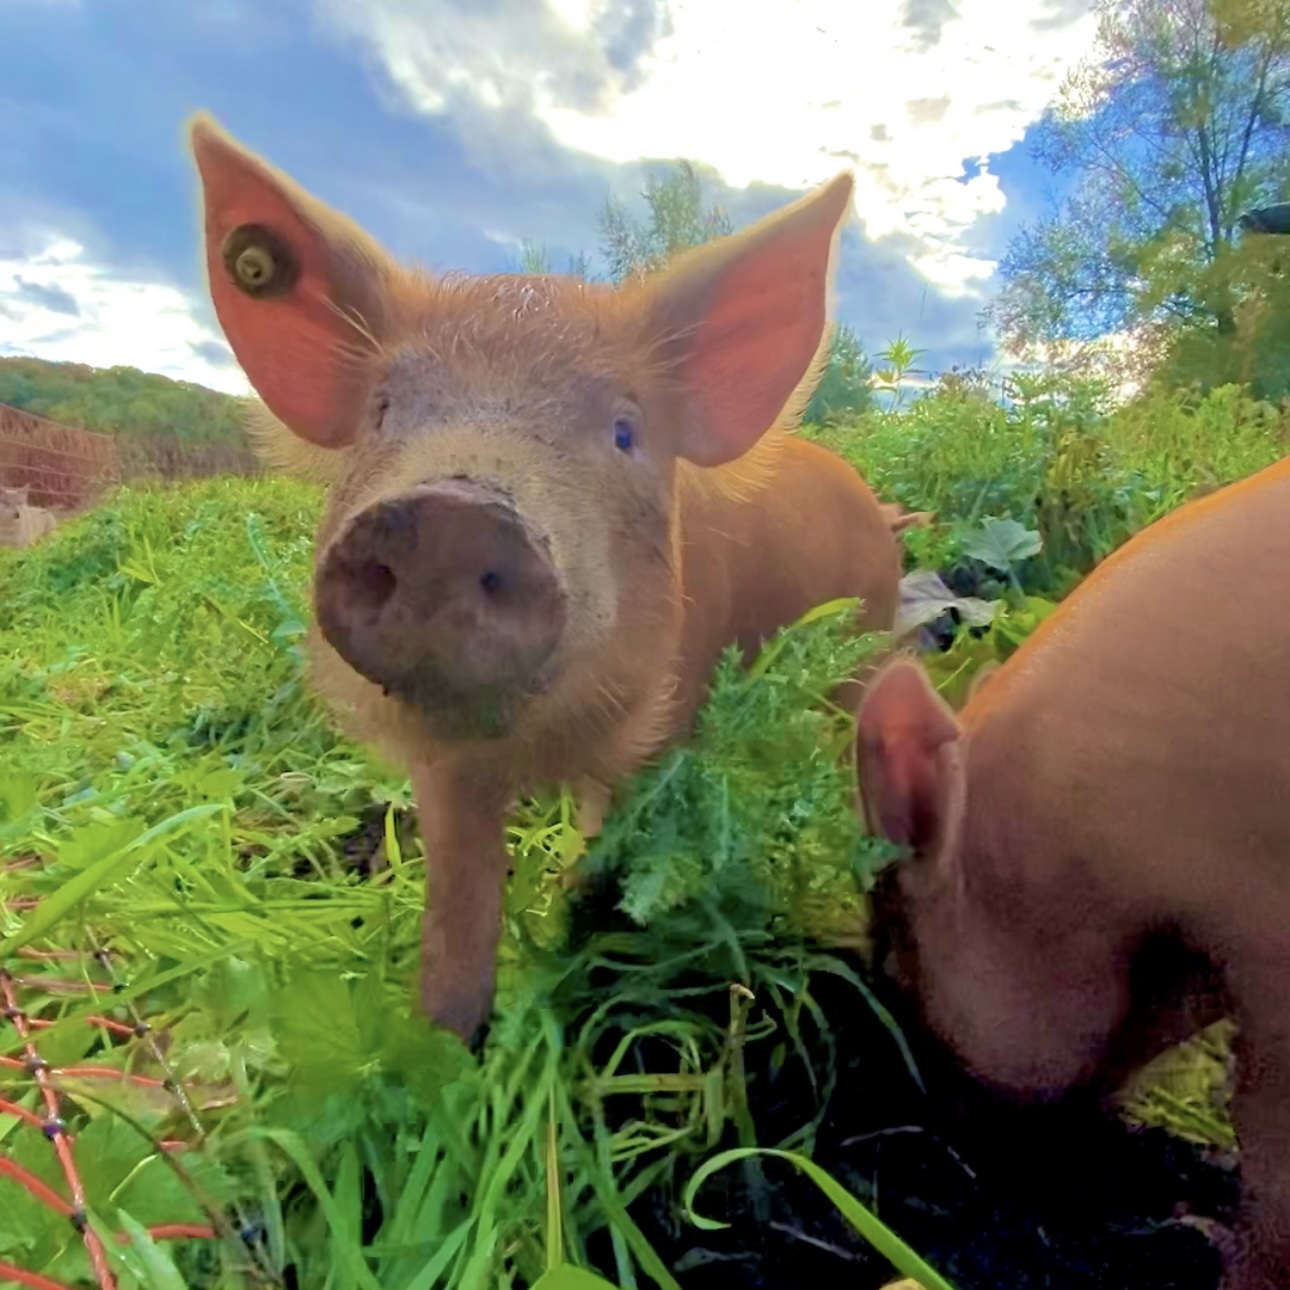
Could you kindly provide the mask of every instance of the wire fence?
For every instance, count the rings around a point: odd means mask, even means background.
[[[234,1203],[229,1208],[213,1202],[185,1169],[181,1159],[206,1147],[209,1132],[197,1109],[236,1104],[238,1096],[234,1086],[181,1080],[166,1056],[167,1035],[154,1031],[128,985],[129,965],[84,926],[82,949],[19,946],[0,971],[0,1127],[10,1116],[15,1123],[0,1133],[0,1213],[10,1206],[3,1190],[15,1186],[67,1222],[85,1247],[90,1283],[100,1290],[117,1290],[119,1258],[110,1248],[131,1245],[131,1233],[110,1227],[100,1216],[111,1197],[89,1195],[76,1149],[77,1129],[89,1122],[85,1101],[94,1102],[93,1086],[103,1088],[108,1103],[119,1100],[110,1090],[127,1088],[165,1106],[174,1137],[149,1138],[149,1145],[182,1180],[206,1221],[159,1222],[142,1228],[153,1241],[222,1241],[229,1256],[225,1266],[239,1271],[251,1285],[280,1286],[265,1245],[265,1230]],[[83,1023],[99,1032],[98,1044],[72,1064],[52,1065],[41,1053],[41,1035],[79,1014]],[[46,1179],[17,1161],[6,1141],[23,1131],[43,1134],[58,1163]],[[23,871],[38,870],[45,862],[37,855],[22,855],[0,865],[10,893],[0,910],[33,914],[41,899],[18,894]],[[77,1286],[19,1265],[0,1253],[0,1285],[15,1284],[35,1290],[78,1290],[88,1282],[78,1279]]]
[[[87,1123],[85,1108],[76,1106],[78,1087],[124,1085],[171,1103],[186,1127],[184,1137],[155,1141],[155,1148],[184,1177],[180,1155],[203,1147],[207,1135],[182,1082],[174,1074],[147,1020],[128,996],[116,999],[123,987],[112,952],[92,942],[87,951],[22,945],[0,963],[0,1213],[10,1207],[5,1190],[17,1187],[67,1221],[84,1246],[91,1282],[101,1290],[117,1290],[119,1256],[110,1247],[130,1245],[131,1233],[111,1229],[96,1216],[94,1207],[110,1198],[88,1196],[76,1152],[77,1128]],[[107,435],[67,426],[0,404],[0,486],[28,489],[28,504],[67,514],[90,508],[112,486],[138,480],[172,481],[211,475],[259,473],[260,467],[250,448],[235,444],[191,444],[163,435]],[[153,1241],[219,1240],[233,1243],[255,1282],[272,1284],[277,1278],[265,1277],[260,1234],[239,1215],[231,1215],[197,1198],[209,1221],[161,1223],[144,1229]],[[69,1065],[50,1064],[41,1054],[41,1036],[81,1003],[96,1000],[81,1019],[100,1035],[97,1053]],[[15,1285],[40,1290],[78,1290],[66,1282],[19,1265],[10,1249],[0,1254],[0,1286]],[[58,1166],[44,1179],[14,1158],[12,1147],[24,1131],[43,1134]],[[23,870],[43,864],[38,856],[26,856],[0,864],[0,886],[12,893]],[[0,903],[0,912],[31,912],[39,901],[15,894]]]
[[[0,487],[28,488],[28,504],[66,514],[89,508],[111,487],[126,482],[149,480],[164,482],[226,474],[247,475],[259,473],[261,465],[248,445],[237,443],[193,443],[165,434],[132,434],[110,435],[64,425],[0,403]]]

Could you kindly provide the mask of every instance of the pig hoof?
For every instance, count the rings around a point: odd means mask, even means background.
[[[423,1011],[430,1021],[439,1028],[455,1035],[469,1048],[475,1051],[481,1035],[487,1029],[490,1010],[489,1006],[482,1006],[475,1000],[441,1000],[423,999]]]

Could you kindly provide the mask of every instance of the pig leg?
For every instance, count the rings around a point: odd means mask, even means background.
[[[1101,1067],[1100,1082],[1105,1093],[1117,1092],[1128,1078],[1160,1053],[1182,1043],[1231,1014],[1233,1006],[1223,970],[1202,953],[1190,949],[1176,937],[1170,937],[1140,946],[1133,966],[1130,990],[1134,1009],[1114,1037]]]
[[[610,789],[601,783],[589,777],[583,776],[576,782],[575,790],[578,806],[576,823],[579,833],[588,841],[599,835],[609,808],[612,794]]]
[[[590,776],[582,776],[575,781],[573,789],[577,804],[576,826],[583,839],[588,842],[600,834],[610,804],[612,790]],[[586,884],[576,860],[561,872],[560,881],[562,888],[576,892],[584,890]]]
[[[1290,1011],[1286,1004],[1286,984],[1290,979],[1290,954],[1280,954],[1276,963],[1264,962],[1252,974],[1235,973],[1234,987],[1241,1003],[1236,1044],[1236,1084],[1233,1100],[1233,1118],[1239,1141],[1244,1215],[1235,1243],[1236,1250],[1222,1285],[1223,1290],[1283,1290],[1290,1285]]]
[[[424,915],[421,963],[421,1001],[428,1018],[473,1044],[491,1009],[504,888],[509,859],[503,836],[510,787],[503,782],[449,760],[413,767],[411,777],[426,854],[427,874],[427,903]]]

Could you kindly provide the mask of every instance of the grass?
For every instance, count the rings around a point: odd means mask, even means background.
[[[877,641],[846,637],[842,605],[779,636],[750,674],[724,663],[697,737],[639,775],[585,858],[592,895],[571,906],[558,876],[582,848],[565,795],[525,803],[510,825],[515,872],[508,894],[496,1022],[480,1060],[410,1012],[424,869],[402,776],[337,735],[300,677],[316,489],[289,480],[264,478],[125,489],[30,552],[0,552],[0,767],[0,969],[37,1031],[39,1054],[55,1069],[90,1214],[121,1287],[269,1285],[394,1290],[688,1286],[681,1251],[699,1248],[693,1219],[723,1215],[766,1228],[795,1168],[850,1218],[858,1283],[878,1287],[897,1271],[941,1290],[937,1271],[878,1217],[873,1191],[826,1176],[812,1159],[848,1088],[884,1063],[910,1091],[919,1085],[913,1056],[865,981],[866,885],[890,852],[858,829],[843,749],[849,726],[821,698]],[[1193,405],[1106,415],[1081,393],[1041,392],[1012,410],[952,391],[826,434],[888,497],[941,514],[942,526],[907,537],[912,561],[944,569],[971,561],[972,535],[991,517],[1040,533],[1040,552],[993,571],[996,623],[932,659],[932,670],[956,701],[981,663],[1005,657],[1080,574],[1147,517],[1279,455],[1280,421],[1230,390]],[[95,1285],[84,1241],[30,1189],[0,1175],[0,1260],[72,1286]],[[42,1093],[11,1027],[0,1038],[0,1136],[0,1158],[58,1190],[65,1185],[54,1151],[27,1120],[42,1115]],[[1207,1142],[1227,1144],[1225,1124],[1206,1111],[1219,1053],[1140,1092],[1131,1113]],[[207,1239],[176,1239],[172,1224],[189,1224]],[[843,1056],[863,1029],[865,1053]]]

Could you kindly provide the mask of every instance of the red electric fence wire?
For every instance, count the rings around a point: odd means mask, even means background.
[[[24,1043],[27,1068],[40,1090],[47,1113],[42,1128],[53,1145],[71,1196],[71,1206],[67,1212],[72,1221],[81,1231],[90,1263],[101,1290],[115,1290],[115,1282],[105,1249],[98,1235],[86,1220],[85,1195],[66,1130],[61,1118],[58,1094],[50,1082],[49,1067],[40,1056],[32,1040],[33,1031],[28,1024],[26,1015],[18,1004],[14,979],[6,969],[0,969],[0,1000],[3,1006],[3,1016],[14,1026]],[[32,1179],[25,1185],[38,1197],[58,1209],[60,1203],[56,1196],[41,1184],[39,1193],[31,1187]]]
[[[19,1002],[18,991],[23,979],[0,967],[0,1017],[12,1024],[23,1044],[23,1058],[0,1057],[0,1069],[25,1073],[35,1082],[43,1102],[44,1116],[11,1100],[0,1098],[0,1115],[9,1115],[45,1133],[57,1156],[70,1199],[14,1161],[0,1154],[0,1179],[24,1188],[31,1196],[71,1221],[81,1234],[99,1290],[115,1290],[116,1284],[106,1248],[86,1217],[86,1195],[73,1153],[75,1140],[62,1119],[58,1092],[53,1083],[56,1078],[107,1078],[149,1088],[171,1088],[171,1081],[133,1074],[117,1067],[99,1066],[52,1067],[39,1056],[34,1037],[53,1022],[29,1016]],[[192,1239],[215,1239],[219,1234],[211,1224],[173,1223],[151,1226],[148,1231],[153,1240]],[[0,1280],[44,1290],[73,1290],[67,1284],[0,1260]],[[93,1014],[86,1022],[118,1036],[137,1038],[145,1028]],[[42,979],[31,983],[46,991],[57,986],[85,988],[92,983]],[[67,957],[64,951],[28,951],[22,957],[49,960]],[[181,1150],[190,1144],[168,1139],[160,1144],[168,1152]],[[117,1244],[130,1244],[129,1234],[113,1233]]]

